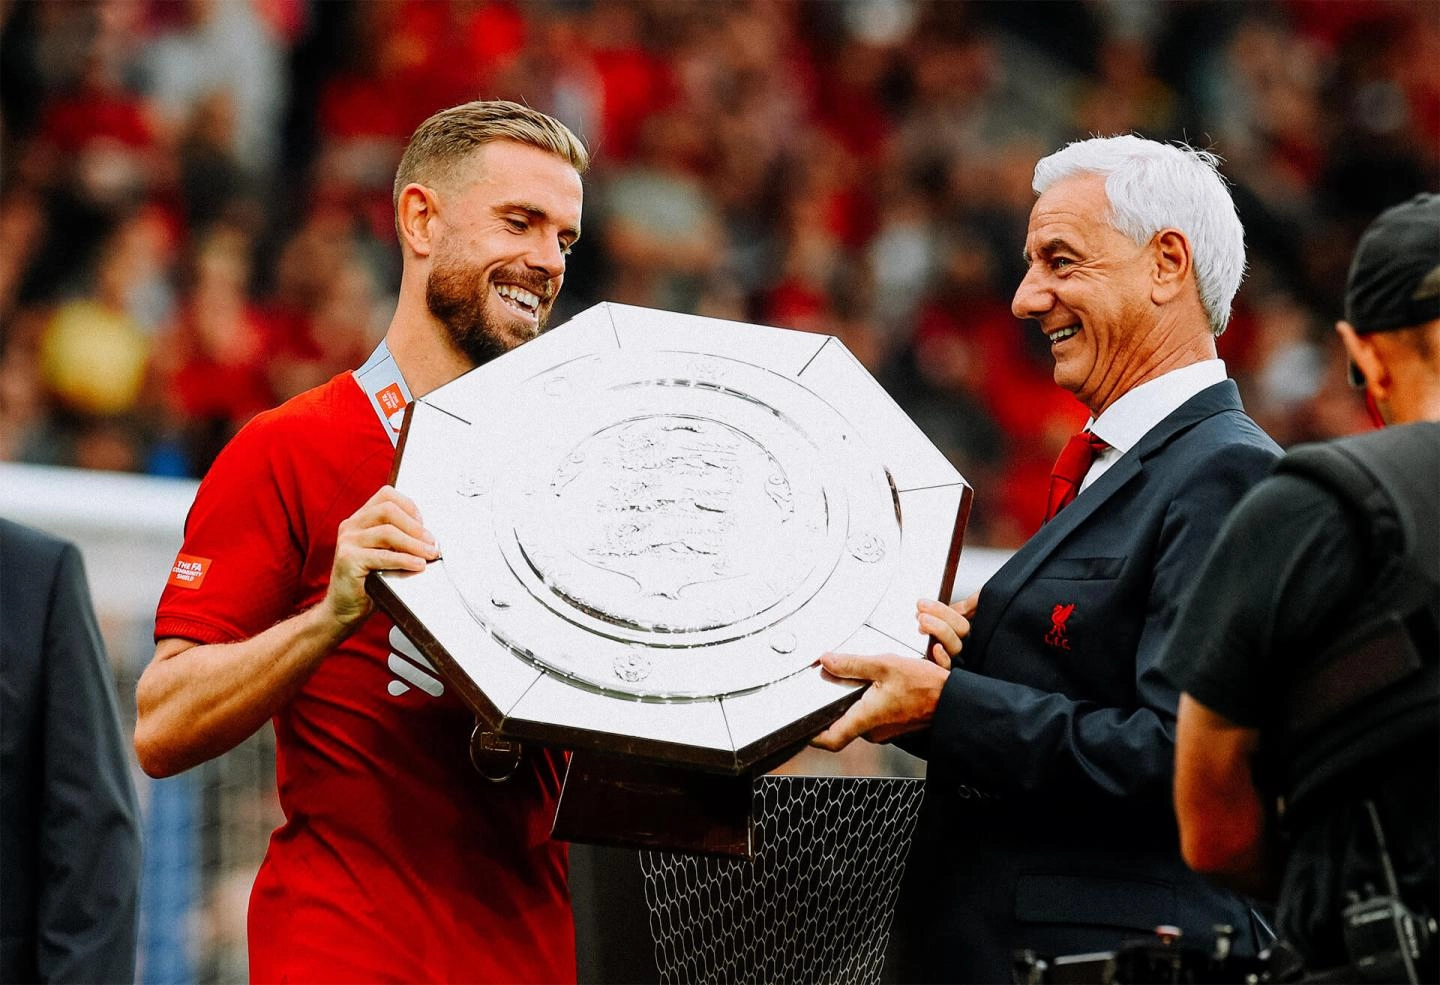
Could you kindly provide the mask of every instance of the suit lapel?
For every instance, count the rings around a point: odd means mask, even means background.
[[[1086,521],[1111,497],[1141,474],[1149,460],[1174,438],[1202,420],[1228,410],[1242,410],[1238,389],[1232,380],[1227,379],[1196,394],[1149,431],[1127,452],[1089,487],[1045,525],[1001,567],[983,588],[984,618],[978,620],[973,639],[973,650],[981,659],[969,669],[978,670],[982,668],[990,639],[1017,594],[1029,581],[1036,569],[1062,545],[1073,531]]]

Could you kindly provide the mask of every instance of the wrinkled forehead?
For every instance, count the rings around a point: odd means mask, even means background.
[[[1078,245],[1105,240],[1118,234],[1111,222],[1111,211],[1102,175],[1085,174],[1063,179],[1057,182],[1040,195],[1032,208],[1027,231],[1026,246],[1027,255],[1033,254],[1044,243],[1060,238]]]
[[[1031,228],[1043,221],[1066,221],[1074,223],[1095,223],[1109,225],[1111,209],[1106,191],[1104,176],[1096,174],[1080,174],[1057,181],[1038,197],[1031,211],[1030,222]]]

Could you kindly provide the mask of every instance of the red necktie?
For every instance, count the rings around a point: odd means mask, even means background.
[[[1095,434],[1087,430],[1073,435],[1062,450],[1053,468],[1047,498],[1047,506],[1044,521],[1047,522],[1075,498],[1085,476],[1098,453],[1111,446]]]

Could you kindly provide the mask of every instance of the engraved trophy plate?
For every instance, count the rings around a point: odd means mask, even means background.
[[[856,686],[824,678],[814,661],[826,649],[923,655],[926,641],[915,632],[914,600],[949,596],[971,496],[970,487],[837,340],[830,337],[602,303],[518,349],[426,395],[410,407],[397,459],[395,485],[417,503],[444,556],[422,572],[373,575],[370,592],[473,708],[486,729],[506,738],[737,775],[773,761],[828,725],[859,693]]]

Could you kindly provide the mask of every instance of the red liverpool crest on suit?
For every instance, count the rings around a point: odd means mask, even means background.
[[[1052,624],[1050,631],[1045,635],[1045,641],[1048,645],[1061,649],[1070,650],[1070,645],[1067,633],[1067,622],[1075,609],[1075,602],[1067,605],[1058,604],[1054,606],[1051,616]]]

